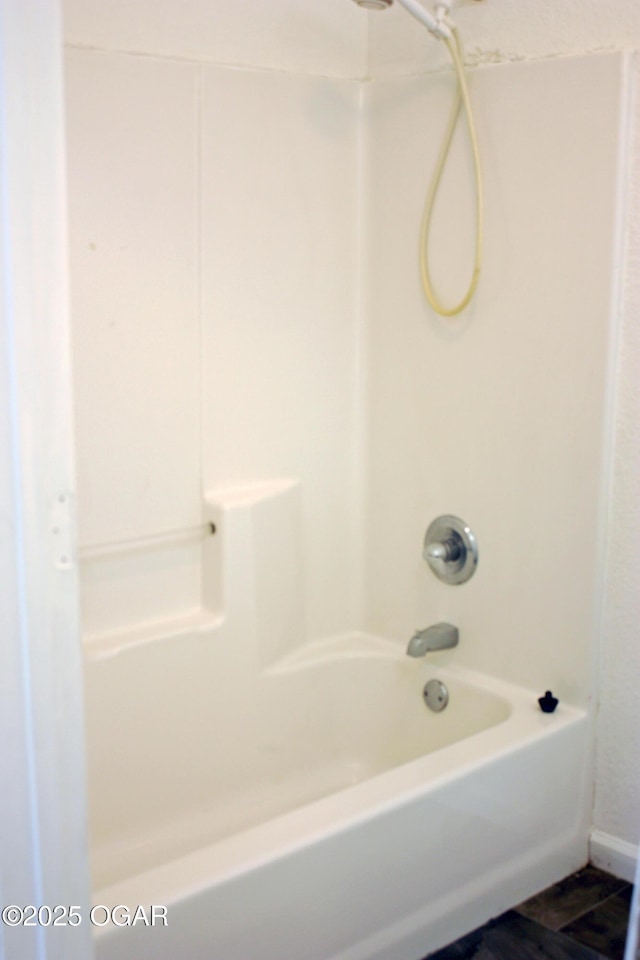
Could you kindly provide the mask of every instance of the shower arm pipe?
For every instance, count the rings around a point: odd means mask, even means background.
[[[451,39],[453,26],[446,16],[450,8],[450,4],[446,2],[441,2],[436,4],[436,15],[434,15],[424,8],[418,0],[397,0],[406,10],[435,36],[440,39]]]

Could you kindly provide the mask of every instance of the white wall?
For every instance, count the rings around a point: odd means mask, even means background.
[[[598,629],[593,597],[598,589],[598,545],[613,287],[611,270],[617,227],[616,179],[620,120],[624,109],[623,59],[618,54],[482,68],[471,78],[485,169],[486,236],[484,272],[473,306],[457,321],[435,318],[419,287],[417,239],[426,181],[440,146],[432,131],[444,128],[453,90],[451,74],[377,81],[368,88],[368,230],[370,474],[368,611],[373,632],[408,638],[413,630],[444,618],[461,627],[458,661],[584,706],[593,695],[593,652]],[[432,227],[432,276],[446,303],[464,289],[470,275],[473,216],[467,144],[462,137],[456,142]],[[438,582],[422,559],[422,537],[430,521],[443,512],[457,514],[472,526],[480,544],[479,571],[469,583],[455,588]]]
[[[203,73],[202,208],[202,302],[204,329],[203,473],[205,489],[245,484],[263,478],[294,477],[301,481],[309,636],[326,636],[355,624],[354,576],[358,563],[355,545],[359,474],[356,454],[358,388],[356,330],[359,90],[354,82],[289,74],[268,74],[207,66]]]
[[[629,154],[624,159],[632,175],[627,199],[626,254],[619,266],[623,273],[624,290],[618,371],[611,507],[602,640],[602,667],[597,746],[597,769],[594,823],[598,830],[636,848],[640,832],[638,805],[640,792],[640,704],[634,682],[639,666],[638,625],[640,621],[640,596],[637,585],[640,574],[640,519],[639,510],[640,444],[637,427],[640,417],[640,400],[636,386],[640,379],[640,346],[636,319],[640,308],[640,178],[637,171],[637,159],[640,154],[640,104],[634,110]],[[501,63],[612,49],[636,49],[640,43],[640,6],[621,0],[568,0],[562,4],[524,0],[515,5],[506,0],[488,0],[484,3],[463,5],[456,14],[470,62]],[[403,10],[397,7],[382,15],[370,15],[370,73],[376,77],[434,70],[446,62],[446,52],[417,29]],[[638,62],[636,58],[636,86],[638,81]]]
[[[142,537],[198,523],[201,511],[200,467],[198,267],[197,133],[198,68],[192,65],[99,51],[71,50],[67,56],[67,102],[72,239],[74,338],[82,546],[89,546]]]
[[[521,0],[517,5],[507,0],[488,0],[456,4],[454,0],[455,20],[458,24],[468,58],[472,63],[498,63],[634,47],[640,35],[640,10],[637,5],[623,0],[566,0],[561,4],[548,0]],[[422,72],[447,64],[447,51],[442,45],[432,43],[424,31],[417,30],[405,11],[397,4],[384,14],[370,15],[369,73],[374,76]]]
[[[107,4],[97,0],[64,0],[66,43],[84,46],[230,65],[258,67],[327,76],[358,77],[362,75],[366,61],[366,31],[362,14],[354,4],[344,0],[279,0],[277,4],[256,0],[189,0],[179,3],[150,0],[112,0]]]
[[[94,640],[139,635],[151,621],[185,620],[203,604],[204,578],[201,542],[192,535],[205,516],[204,499],[220,488],[293,479],[301,481],[300,495],[291,497],[292,533],[304,546],[307,636],[325,635],[355,626],[358,616],[357,516],[359,387],[357,363],[359,84],[347,77],[362,71],[366,20],[352,4],[281,4],[276,12],[256,3],[238,18],[236,4],[109,5],[71,2],[66,6],[69,171],[79,496],[85,634]]]

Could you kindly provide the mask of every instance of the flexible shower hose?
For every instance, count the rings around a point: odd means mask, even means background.
[[[441,149],[426,197],[420,230],[419,257],[422,282],[425,294],[433,309],[442,316],[449,317],[457,315],[468,305],[474,294],[478,283],[481,268],[483,247],[483,183],[477,139],[464,68],[462,46],[457,29],[451,28],[451,37],[444,38],[450,53],[457,76],[457,90]],[[475,256],[471,280],[465,295],[458,304],[452,307],[445,307],[435,294],[430,274],[428,258],[428,243],[434,204],[450,148],[456,124],[462,103],[464,105],[473,158],[476,200],[476,233]]]

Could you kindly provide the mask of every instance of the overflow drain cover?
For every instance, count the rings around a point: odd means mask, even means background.
[[[444,710],[448,703],[449,699],[449,695],[447,687],[440,681],[436,679],[431,679],[425,686],[423,692],[423,697],[426,704],[432,711],[437,712]]]

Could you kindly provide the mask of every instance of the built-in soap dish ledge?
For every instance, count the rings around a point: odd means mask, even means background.
[[[183,615],[161,620],[148,621],[126,629],[98,634],[84,634],[83,639],[84,654],[87,659],[94,660],[109,658],[135,647],[150,643],[160,643],[186,635],[217,630],[224,623],[224,615],[205,610],[197,610]]]
[[[187,529],[94,548],[81,554],[83,641],[88,658],[111,657],[131,647],[173,639],[190,633],[214,631],[224,622],[243,623],[240,632],[258,634],[257,623],[261,623],[259,650],[260,663],[276,662],[305,636],[303,600],[304,590],[300,559],[303,552],[301,490],[297,479],[281,479],[207,491],[203,498],[202,524]],[[280,621],[279,612],[288,608],[287,629],[264,633],[263,624]]]

